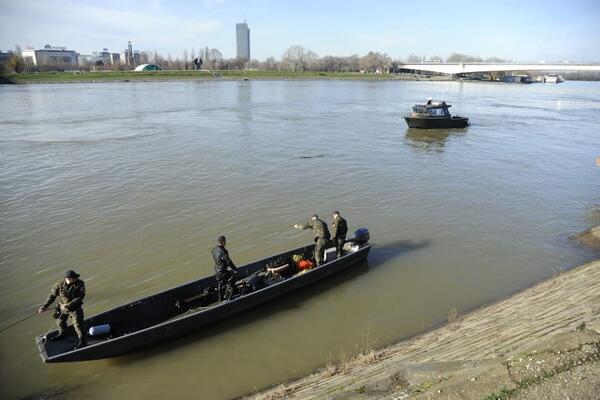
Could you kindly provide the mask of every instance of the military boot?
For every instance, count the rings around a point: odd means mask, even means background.
[[[64,331],[63,330],[59,330],[58,333],[53,335],[47,338],[51,341],[57,341],[63,339],[66,335]]]
[[[87,346],[87,342],[85,338],[86,337],[80,337],[78,343],[74,348],[74,350],[80,349]]]

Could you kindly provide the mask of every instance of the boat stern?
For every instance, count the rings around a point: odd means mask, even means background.
[[[36,344],[38,348],[41,357],[44,363],[48,363],[48,356],[46,348],[47,337],[46,333],[45,335],[41,335],[36,337]]]

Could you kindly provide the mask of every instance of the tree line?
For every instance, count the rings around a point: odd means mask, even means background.
[[[362,57],[356,54],[345,56],[334,56],[328,55],[320,57],[311,50],[299,45],[292,45],[282,54],[280,59],[269,57],[262,61],[253,59],[247,60],[236,58],[224,58],[222,54],[218,49],[205,47],[196,51],[193,47],[189,52],[186,48],[180,56],[173,57],[170,53],[166,57],[155,51],[145,51],[150,62],[159,66],[164,70],[190,70],[195,69],[194,60],[199,57],[202,61],[202,69],[215,70],[258,70],[300,72],[305,71],[352,73],[384,73],[397,72],[403,64],[455,62],[491,62],[500,63],[512,61],[497,57],[484,57],[456,53],[452,53],[446,58],[436,55],[431,56],[419,55],[412,53],[403,58],[393,59],[385,53],[371,51]],[[25,62],[21,55],[21,48],[17,45],[14,51],[0,61],[0,72],[11,73],[73,69],[73,67],[58,65],[32,66]],[[129,70],[135,67],[120,63],[115,65],[93,62],[76,67],[81,70]],[[592,72],[563,73],[567,79],[582,80],[599,80],[599,74]]]

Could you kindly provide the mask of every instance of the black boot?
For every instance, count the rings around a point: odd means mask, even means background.
[[[51,341],[57,341],[63,339],[66,335],[64,331],[58,331],[58,333],[53,335],[47,338]]]
[[[74,350],[80,349],[88,345],[87,344],[85,337],[80,337],[78,343],[74,348]]]

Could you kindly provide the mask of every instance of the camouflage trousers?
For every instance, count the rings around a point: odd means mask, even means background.
[[[218,300],[221,301],[225,299],[229,299],[233,295],[234,289],[235,279],[235,275],[226,269],[225,271],[217,272],[216,275],[217,284]]]
[[[318,266],[322,264],[324,260],[324,252],[329,242],[329,240],[322,238],[316,238],[316,241],[314,250],[314,254],[316,265]]]
[[[85,330],[83,322],[84,316],[83,311],[80,307],[79,309],[73,311],[69,311],[61,313],[56,317],[56,321],[58,326],[59,333],[64,331],[67,327],[67,321],[70,315],[72,321],[74,330],[79,338],[83,338]]]
[[[334,243],[336,248],[338,258],[343,256],[343,247],[346,241],[344,238],[337,238],[339,239],[334,239]]]

